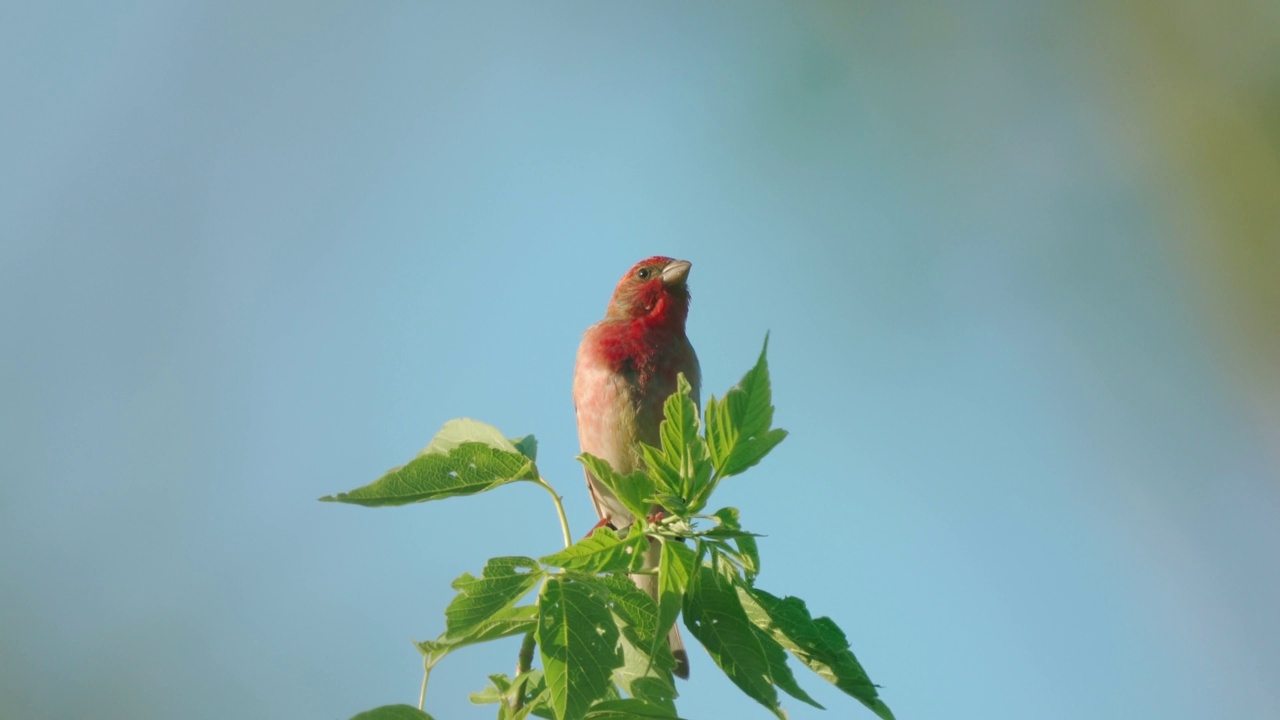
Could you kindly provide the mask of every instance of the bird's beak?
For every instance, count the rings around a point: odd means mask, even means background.
[[[664,284],[669,285],[676,285],[683,284],[686,280],[691,267],[691,263],[684,260],[675,260],[666,265],[661,272],[661,277]]]

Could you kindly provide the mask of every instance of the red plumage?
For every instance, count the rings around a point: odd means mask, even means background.
[[[640,442],[658,446],[664,401],[677,389],[677,377],[682,372],[690,384],[692,401],[699,404],[700,372],[697,357],[685,333],[690,297],[686,280],[691,263],[657,255],[637,263],[620,280],[609,303],[605,318],[587,330],[577,353],[573,391],[581,450],[608,461],[616,471],[626,475],[641,467]],[[636,518],[587,472],[587,481],[598,516],[616,528],[626,528]],[[677,661],[676,675],[688,677],[688,660],[677,628],[673,628],[669,640]],[[653,575],[637,575],[632,578],[651,595],[656,594],[656,581]],[[660,547],[654,542],[646,558],[647,567],[656,567]]]

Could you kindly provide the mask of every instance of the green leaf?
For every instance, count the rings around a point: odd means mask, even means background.
[[[500,611],[510,607],[533,588],[544,575],[536,560],[524,557],[500,557],[490,559],[485,566],[479,579],[468,573],[457,578],[451,585],[459,593],[446,609],[446,637],[462,637],[468,635]]]
[[[747,617],[740,602],[734,585],[729,578],[706,565],[700,565],[693,574],[684,604],[684,621],[692,635],[700,641],[716,663],[739,688],[783,720],[787,717],[779,705],[773,678],[771,664],[751,622]]]
[[[717,527],[703,534],[709,538],[728,538],[733,540],[737,550],[735,554],[741,565],[748,583],[753,582],[759,572],[760,564],[758,548],[755,538],[755,534],[743,531],[739,519],[739,511],[731,506],[718,510],[712,517],[718,521]]]
[[[628,577],[619,575],[609,575],[596,578],[596,584],[607,593],[607,604],[611,612],[616,616],[621,632],[637,644],[647,647],[656,637],[659,620],[657,603],[648,593],[641,589]]]
[[[517,450],[531,461],[536,461],[537,449],[537,440],[533,434],[510,440]]]
[[[415,707],[403,704],[382,706],[353,716],[350,720],[433,720],[431,716]]]
[[[682,498],[682,483],[678,461],[673,461],[666,456],[661,449],[642,443],[640,447],[644,462],[644,466],[648,477],[655,486],[655,493],[669,495]]]
[[[738,384],[727,392],[722,400],[708,399],[706,412],[707,440],[711,459],[721,478],[738,474],[756,464],[788,435],[785,430],[771,428],[774,409],[771,399],[770,381],[766,359],[768,340],[767,334],[762,351],[755,366],[745,374]]]
[[[770,635],[818,675],[861,702],[884,720],[893,720],[893,714],[878,696],[877,688],[871,681],[851,650],[847,638],[835,623],[826,617],[812,618],[804,602],[794,597],[778,598],[762,590],[751,588],[738,588],[738,594],[747,615],[755,625]]]
[[[479,493],[514,481],[535,480],[538,476],[534,462],[492,426],[469,419],[450,420],[420,455],[406,465],[393,469],[373,483],[349,492],[320,498],[327,502],[341,502],[369,506],[393,506]],[[527,446],[532,437],[521,439]]]
[[[634,636],[623,627],[619,643],[623,659],[622,665],[614,670],[613,681],[624,691],[632,697],[666,709],[674,713],[677,694],[674,678],[675,658],[663,642],[655,655],[651,655],[649,649],[651,645],[637,643]]]
[[[672,515],[682,517],[687,517],[695,513],[690,511],[689,506],[683,497],[659,492],[655,497],[657,503],[665,510],[667,515]]]
[[[687,508],[686,512],[696,512],[700,508],[690,504],[689,499],[700,496],[711,481],[712,468],[706,444],[699,434],[700,425],[697,406],[690,396],[691,386],[681,373],[677,380],[677,390],[664,401],[664,419],[659,427],[660,448],[642,444],[641,450],[646,467],[660,494],[672,495],[681,498],[680,506]]]
[[[546,687],[544,673],[541,669],[535,669],[519,675],[511,682],[514,690],[522,689],[524,697],[524,708],[514,714],[513,720],[524,717],[537,708],[546,706],[547,700]]]
[[[623,662],[617,646],[619,636],[617,626],[607,607],[598,597],[606,590],[585,579],[572,579],[562,576],[552,576],[544,585],[539,603],[541,609],[537,634],[545,677],[550,694],[552,710],[558,720],[580,720],[596,700],[606,696],[612,686],[610,680],[611,672]]]
[[[626,540],[621,540],[615,531],[606,527],[598,528],[589,536],[560,552],[541,558],[541,562],[551,566],[591,573],[614,572],[630,572],[640,569],[644,561],[644,553],[648,546],[648,541],[635,525],[631,527]]]
[[[499,611],[470,629],[467,634],[459,636],[451,636],[443,634],[435,640],[415,641],[415,645],[422,654],[427,665],[432,666],[457,649],[489,641],[527,633],[535,629],[539,611],[535,604],[510,608]]]
[[[685,498],[694,497],[700,489],[710,481],[712,469],[705,442],[700,436],[700,423],[698,409],[694,399],[690,397],[691,387],[682,372],[677,379],[677,391],[664,402],[664,420],[660,426],[660,435],[663,452],[669,459],[675,461],[680,470],[682,483],[680,495]]]
[[[787,661],[787,651],[767,633],[755,626],[751,626],[769,663],[769,676],[775,685],[793,697],[819,709],[826,709],[811,697],[799,685]]]
[[[606,460],[584,453],[577,458],[591,475],[606,488],[637,518],[645,518],[651,513],[655,491],[654,483],[644,471],[639,471],[623,476],[615,472]]]
[[[657,655],[664,647],[663,642],[674,623],[685,601],[685,595],[697,562],[697,558],[694,552],[682,543],[673,541],[665,541],[661,543],[658,580],[658,622],[650,655]]]
[[[593,706],[586,716],[587,720],[680,720],[674,712],[639,699],[633,698],[602,701]]]
[[[675,660],[665,643],[657,644],[658,609],[655,600],[642,590],[628,577],[620,575],[607,575],[596,579],[597,585],[607,590],[606,602],[619,628],[623,663],[614,672],[612,680],[630,695],[646,701],[653,705],[675,711],[674,701],[677,696],[673,675]]]
[[[449,651],[463,647],[489,641],[522,634],[529,632],[535,629],[538,614],[536,605],[527,605],[502,609],[473,625],[463,634],[442,634],[442,642],[447,643]]]
[[[547,690],[542,670],[531,670],[509,679],[506,674],[489,675],[489,684],[479,691],[470,694],[467,698],[474,705],[494,705],[503,702],[505,706],[499,709],[498,716],[505,720],[515,720],[528,716],[533,706],[540,701],[539,695]],[[516,693],[522,694],[521,710],[508,713],[510,707],[516,707]]]
[[[483,422],[468,418],[457,418],[446,422],[429,443],[419,454],[446,454],[465,443],[480,443],[504,452],[518,452],[515,441],[507,439],[496,427]]]
[[[738,549],[739,557],[743,564],[743,569],[747,583],[754,583],[760,569],[760,560],[758,548],[755,537],[749,535],[736,538],[734,542]]]
[[[469,694],[468,699],[472,704],[481,705],[493,704],[503,702],[511,688],[511,679],[504,674],[489,675],[491,684],[480,690]]]
[[[414,644],[423,656],[425,661],[428,666],[432,666],[452,651],[455,647],[450,643],[439,640],[424,640],[422,641],[415,641]]]

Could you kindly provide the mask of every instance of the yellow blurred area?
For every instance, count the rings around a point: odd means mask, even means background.
[[[1092,26],[1098,30],[1098,58],[1110,101],[1146,169],[1145,178],[1158,197],[1157,215],[1166,222],[1169,239],[1178,246],[1214,339],[1227,350],[1225,360],[1275,436],[1280,439],[1280,3],[1249,0],[1227,0],[1220,2],[1136,0],[1129,2],[1098,2],[1091,4]]]

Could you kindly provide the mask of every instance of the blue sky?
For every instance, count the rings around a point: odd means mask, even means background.
[[[379,704],[416,701],[421,666],[411,642],[440,632],[451,579],[497,555],[554,552],[560,535],[550,501],[532,485],[438,504],[376,510],[318,503],[316,497],[362,485],[411,457],[447,419],[467,415],[540,440],[541,470],[564,496],[575,535],[595,522],[576,455],[570,383],[579,334],[602,315],[616,279],[636,260],[659,253],[692,260],[690,335],[702,360],[704,392],[722,393],[748,368],[768,330],[777,424],[792,433],[767,461],[720,492],[764,538],[762,588],[798,596],[839,623],[898,718],[1264,718],[1280,713],[1278,457],[1206,309],[1192,263],[1166,239],[1180,218],[1112,100],[1081,15],[1054,3],[973,3],[956,10],[747,3],[506,5],[140,2],[95,9],[15,4],[0,11],[0,153],[0,438],[0,717],[344,718]],[[510,671],[516,643],[459,652],[434,673],[427,708],[440,720],[491,716],[465,700],[488,673]],[[686,718],[766,717],[695,648],[679,707]],[[793,718],[872,716],[813,676],[799,678],[829,712],[789,703]]]

